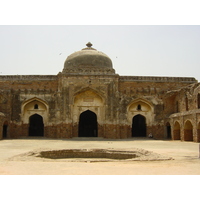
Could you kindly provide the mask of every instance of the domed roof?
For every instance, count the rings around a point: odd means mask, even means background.
[[[110,74],[115,74],[115,71],[112,66],[112,62],[110,58],[105,54],[101,52],[96,50],[97,49],[92,48],[92,44],[90,42],[86,44],[87,47],[83,49],[68,56],[64,64],[63,72],[61,73],[68,74]]]

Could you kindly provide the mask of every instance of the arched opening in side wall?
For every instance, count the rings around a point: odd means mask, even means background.
[[[199,121],[197,128],[197,142],[200,142],[200,123]]]
[[[167,139],[171,139],[171,126],[169,122],[167,122],[166,125]]]
[[[176,121],[174,125],[173,134],[173,139],[176,140],[180,140],[180,126],[179,122]]]
[[[98,130],[97,115],[93,112],[89,110],[85,111],[80,114],[79,121],[79,128],[78,133],[79,137],[98,137]]]
[[[199,110],[200,108],[200,92],[197,96],[197,106]]]
[[[134,116],[132,120],[132,137],[146,137],[146,118],[143,116],[139,114],[135,116]]]
[[[8,123],[6,122],[4,122],[3,127],[3,138],[7,138],[7,137]]]
[[[130,103],[127,107],[127,120],[131,127],[131,133],[132,137],[146,137],[147,131],[147,127],[151,127],[153,125],[154,119],[154,107],[152,103],[152,102],[142,98],[138,98],[131,102]]]
[[[193,128],[192,124],[188,119],[185,123],[184,128],[184,141],[193,141]]]
[[[43,100],[35,97],[28,100],[23,103],[21,109],[22,114],[21,117],[24,125],[29,123],[29,119],[32,115],[36,114],[40,115],[43,119],[44,124],[46,124],[48,122],[49,108],[48,103]]]
[[[44,128],[43,117],[37,114],[35,114],[29,117],[29,136],[44,136]]]

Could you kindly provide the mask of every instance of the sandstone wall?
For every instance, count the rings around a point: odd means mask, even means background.
[[[147,123],[147,128],[146,135],[152,133],[154,137],[158,139],[165,138],[164,129],[165,131],[165,124],[164,119],[177,111],[177,101],[180,110],[184,110],[186,103],[180,101],[180,96],[184,96],[184,92],[174,92],[170,95],[165,95],[172,90],[177,90],[197,81],[192,78],[147,77],[131,77],[115,75],[110,76],[106,75],[73,75],[59,74],[56,76],[47,76],[43,75],[29,76],[0,76],[0,111],[4,113],[9,128],[7,136],[11,138],[28,137],[29,121],[29,116],[35,113],[39,113],[44,118],[44,137],[57,138],[65,138],[78,137],[78,129],[79,117],[82,112],[86,110],[90,110],[96,114],[98,118],[98,137],[119,139],[132,137],[132,120],[135,115],[140,114],[145,116]],[[189,97],[190,92],[188,95],[188,108],[191,109],[195,101]],[[42,108],[34,111],[34,106],[36,103]],[[143,110],[136,109],[139,103]]]

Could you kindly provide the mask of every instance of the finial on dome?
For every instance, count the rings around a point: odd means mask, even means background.
[[[93,43],[89,42],[85,45],[88,47],[81,49],[84,50],[97,50],[93,48],[92,49],[92,44]]]
[[[90,48],[92,47],[92,44],[89,42],[85,45]]]

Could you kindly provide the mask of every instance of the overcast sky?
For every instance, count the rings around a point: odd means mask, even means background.
[[[105,53],[111,58],[114,68],[119,75],[140,76],[164,76],[187,77],[194,77],[200,81],[200,26],[194,26],[190,25],[186,26],[153,26],[149,25],[145,26],[131,25],[111,25],[103,26],[97,25],[89,26],[85,25],[41,26],[13,26],[0,26],[0,75],[48,74],[57,74],[62,71],[64,62],[68,55],[84,48],[86,43],[91,42],[96,49]]]

